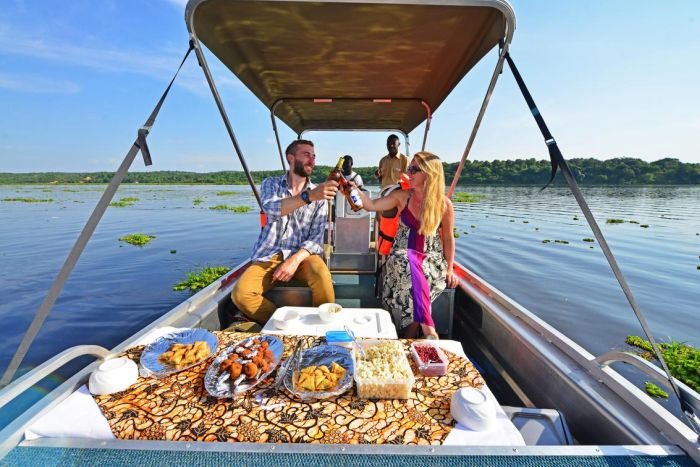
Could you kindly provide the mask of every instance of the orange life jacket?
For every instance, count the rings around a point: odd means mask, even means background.
[[[398,229],[400,217],[397,210],[397,213],[392,217],[385,217],[383,213],[379,221],[379,227],[377,245],[377,250],[379,254],[384,256],[389,255],[392,246]],[[406,190],[408,189],[408,178],[406,174],[402,174],[398,184],[387,186],[380,194],[384,197],[397,189]]]

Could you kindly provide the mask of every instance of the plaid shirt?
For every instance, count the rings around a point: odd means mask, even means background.
[[[309,253],[322,255],[325,223],[328,215],[328,209],[326,200],[312,202],[297,209],[286,216],[281,216],[281,204],[283,199],[293,196],[287,182],[287,173],[283,175],[264,179],[261,188],[261,198],[267,221],[253,249],[251,256],[252,261],[268,261],[277,253],[281,251],[285,259],[302,248],[306,249]],[[311,189],[316,186],[308,180],[305,189]]]

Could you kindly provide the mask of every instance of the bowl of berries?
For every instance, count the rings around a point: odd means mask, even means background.
[[[419,372],[422,376],[441,376],[447,373],[448,359],[441,349],[434,344],[424,341],[420,342],[415,342],[411,344],[411,352]]]

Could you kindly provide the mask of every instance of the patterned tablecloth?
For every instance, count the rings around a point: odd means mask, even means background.
[[[416,371],[413,359],[408,357],[417,379],[410,398],[406,400],[368,400],[358,399],[353,388],[337,399],[305,403],[293,399],[284,391],[275,395],[272,389],[275,372],[250,392],[234,399],[219,399],[209,396],[204,387],[203,377],[212,360],[162,379],[141,378],[126,391],[94,398],[117,439],[181,440],[185,441],[327,443],[378,444],[441,444],[454,424],[450,411],[450,398],[456,389],[467,386],[481,387],[485,382],[469,360],[445,351],[449,359],[448,374],[440,377],[422,377]],[[254,334],[217,332],[219,339],[219,350]],[[289,354],[298,337],[284,335],[285,359]],[[143,346],[126,351],[125,356],[138,362]],[[322,337],[303,337],[307,348],[321,343]],[[407,350],[411,341],[401,340]],[[261,396],[265,406],[259,405],[257,396]]]

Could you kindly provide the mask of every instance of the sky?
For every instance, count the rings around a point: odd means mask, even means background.
[[[68,171],[72,172],[115,171],[175,71],[187,48],[188,37],[184,19],[184,0],[3,0],[0,12],[0,172]],[[672,156],[686,162],[700,162],[700,84],[700,0],[646,0],[511,0],[518,21],[510,52],[565,157],[635,157],[650,161]],[[202,73],[192,55],[178,78],[148,139],[154,163],[147,169],[139,156],[132,167],[132,171],[159,170],[213,171],[241,169]],[[501,75],[469,159],[484,160],[548,157],[545,145],[509,70]],[[251,169],[279,169],[279,159],[267,109],[210,53],[207,57],[245,157]],[[497,58],[493,50],[471,72],[435,112],[426,148],[449,162],[460,160]],[[340,154],[353,154],[356,166],[375,165],[385,152],[386,133],[311,133],[305,135],[316,143],[317,164],[332,164]],[[295,137],[292,131],[279,123],[283,147]],[[422,142],[423,126],[409,135],[414,149]]]

